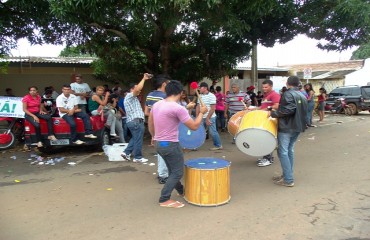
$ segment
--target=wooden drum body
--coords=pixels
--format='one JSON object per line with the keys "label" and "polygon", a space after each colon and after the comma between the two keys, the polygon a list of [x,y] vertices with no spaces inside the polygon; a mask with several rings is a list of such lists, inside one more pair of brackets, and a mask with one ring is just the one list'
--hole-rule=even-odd
{"label": "wooden drum body", "polygon": [[212,158],[199,158],[195,159],[191,159],[185,162],[185,200],[192,204],[200,206],[217,206],[229,202],[230,198],[230,162],[222,159]]}
{"label": "wooden drum body", "polygon": [[228,128],[227,126],[229,133],[233,136],[235,136],[238,132],[238,131],[240,124],[241,121],[244,116],[248,111],[240,111],[236,113],[229,119],[228,124]]}
{"label": "wooden drum body", "polygon": [[273,152],[277,145],[276,137],[277,137],[277,119],[268,118],[268,112],[261,110],[256,110],[250,112],[244,116],[240,123],[239,130],[236,136],[236,140],[235,142],[239,150],[250,156],[254,156],[258,157],[267,155]]}

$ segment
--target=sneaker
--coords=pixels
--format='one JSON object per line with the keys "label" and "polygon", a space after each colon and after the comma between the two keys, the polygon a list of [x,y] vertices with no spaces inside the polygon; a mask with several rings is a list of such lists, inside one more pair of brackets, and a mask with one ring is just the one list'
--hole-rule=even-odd
{"label": "sneaker", "polygon": [[76,141],[72,143],[79,145],[86,143],[80,140],[76,140]]}
{"label": "sneaker", "polygon": [[264,158],[263,160],[262,158],[262,161],[257,163],[258,168],[259,167],[263,167],[268,166],[272,164],[269,160]]}
{"label": "sneaker", "polygon": [[123,151],[123,153],[121,155],[122,158],[127,161],[131,161],[131,157],[130,159],[131,155],[131,154],[126,155]]}
{"label": "sneaker", "polygon": [[87,134],[89,135],[85,135],[85,139],[86,138],[96,139],[98,137],[92,134]]}
{"label": "sneaker", "polygon": [[110,136],[115,137],[118,135],[114,133],[111,133]]}
{"label": "sneaker", "polygon": [[39,148],[43,147],[43,143],[42,142],[38,142],[37,145],[38,149]]}
{"label": "sneaker", "polygon": [[212,151],[218,150],[222,150],[224,148],[221,146],[219,147],[215,147],[208,149]]}
{"label": "sneaker", "polygon": [[48,135],[48,139],[52,141],[57,141],[57,139],[54,135],[50,135],[49,137]]}
{"label": "sneaker", "polygon": [[158,177],[158,180],[159,184],[165,184],[168,178],[169,177]]}
{"label": "sneaker", "polygon": [[283,179],[283,175],[279,175],[281,176],[276,176],[272,177],[272,180],[275,181],[281,181],[279,180]]}
{"label": "sneaker", "polygon": [[144,163],[148,161],[148,159],[141,157],[143,158],[138,159],[134,158],[133,161],[133,162]]}
{"label": "sneaker", "polygon": [[294,186],[294,182],[290,183],[286,183],[283,178],[277,181],[274,181],[274,184],[287,187],[292,187]]}

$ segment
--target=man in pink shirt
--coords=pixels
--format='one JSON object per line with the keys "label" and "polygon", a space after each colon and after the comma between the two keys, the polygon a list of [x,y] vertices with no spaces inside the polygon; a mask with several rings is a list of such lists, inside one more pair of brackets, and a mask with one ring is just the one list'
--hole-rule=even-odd
{"label": "man in pink shirt", "polygon": [[[266,80],[262,82],[262,89],[264,94],[263,97],[260,108],[249,109],[251,110],[255,109],[266,110],[270,110],[272,109],[277,110],[279,106],[281,95],[273,90],[273,82],[270,80]],[[268,155],[267,155],[262,158],[257,160],[257,166],[262,167],[268,166],[272,164],[274,160],[273,154],[272,153]]]}
{"label": "man in pink shirt", "polygon": [[[178,135],[179,135],[178,127],[180,122],[184,123],[190,130],[196,130],[202,122],[203,114],[208,111],[204,105],[200,109],[200,113],[194,121],[189,115],[188,110],[179,104],[178,103],[180,99],[183,88],[182,84],[178,81],[172,79],[166,86],[165,90],[167,97],[153,105],[152,109],[149,116],[148,123],[149,131],[154,139],[157,152],[164,160],[169,171],[169,176],[161,192],[159,203],[160,207],[180,208],[185,205],[181,202],[170,199],[173,188],[181,195],[184,195],[184,188],[180,181],[183,175],[184,163],[184,159],[182,149],[179,143]],[[189,103],[187,108],[194,107],[194,103]]]}

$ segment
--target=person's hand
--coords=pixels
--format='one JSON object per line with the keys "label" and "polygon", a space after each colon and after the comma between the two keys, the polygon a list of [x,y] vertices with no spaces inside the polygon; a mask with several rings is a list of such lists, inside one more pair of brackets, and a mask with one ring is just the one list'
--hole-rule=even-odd
{"label": "person's hand", "polygon": [[40,122],[38,117],[37,116],[33,116],[34,122],[40,123],[38,122]]}
{"label": "person's hand", "polygon": [[227,112],[225,112],[224,115],[225,119],[229,118],[228,117]]}
{"label": "person's hand", "polygon": [[267,118],[271,117],[271,111],[267,111]]}
{"label": "person's hand", "polygon": [[110,95],[110,92],[108,90],[105,94],[105,96],[107,99]]}
{"label": "person's hand", "polygon": [[72,116],[74,113],[74,109],[69,109],[71,110],[68,110],[67,114],[70,116]]}
{"label": "person's hand", "polygon": [[153,75],[148,73],[144,73],[143,79],[144,79],[145,81],[150,79],[154,76]]}
{"label": "person's hand", "polygon": [[39,113],[43,115],[47,114],[48,113],[41,110],[40,111]]}
{"label": "person's hand", "polygon": [[202,106],[201,104],[200,108],[200,112],[204,114],[208,112],[208,108],[204,105]]}
{"label": "person's hand", "polygon": [[186,108],[189,109],[193,109],[195,107],[195,103],[193,102],[191,102],[187,104]]}
{"label": "person's hand", "polygon": [[208,119],[206,119],[206,125],[208,126],[212,125],[211,121]]}

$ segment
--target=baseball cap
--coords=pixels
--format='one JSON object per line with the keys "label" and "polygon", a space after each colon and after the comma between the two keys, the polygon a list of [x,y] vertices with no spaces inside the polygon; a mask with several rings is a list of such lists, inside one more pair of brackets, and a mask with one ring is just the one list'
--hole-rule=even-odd
{"label": "baseball cap", "polygon": [[204,87],[208,88],[208,84],[205,82],[201,82],[199,86],[200,87]]}

